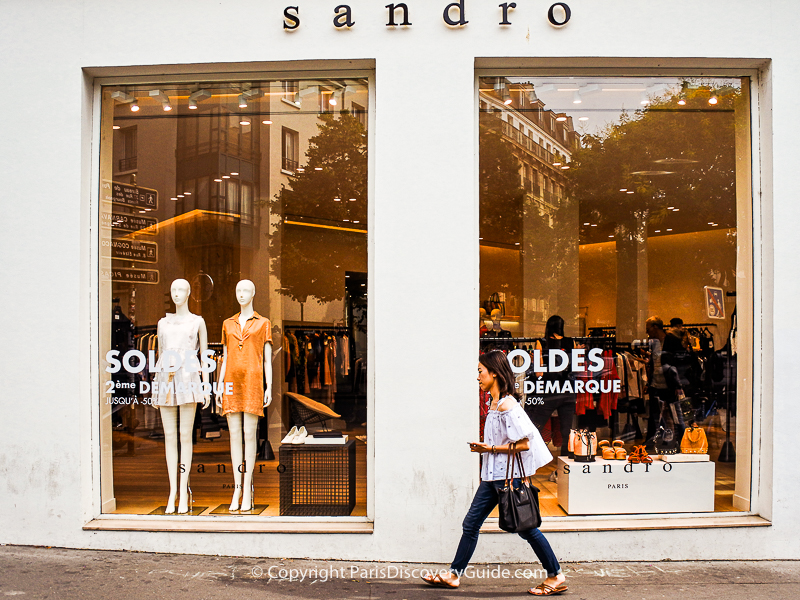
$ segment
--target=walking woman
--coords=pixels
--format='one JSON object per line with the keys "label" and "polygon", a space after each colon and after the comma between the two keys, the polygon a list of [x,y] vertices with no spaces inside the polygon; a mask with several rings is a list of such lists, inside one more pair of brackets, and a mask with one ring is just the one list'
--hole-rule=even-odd
{"label": "walking woman", "polygon": [[[449,572],[422,577],[427,584],[440,587],[457,588],[477,545],[480,527],[498,503],[498,491],[504,484],[509,446],[515,442],[526,473],[532,475],[539,468],[552,460],[552,456],[536,428],[518,402],[519,396],[515,389],[515,379],[505,355],[499,351],[492,351],[481,356],[479,360],[478,379],[480,387],[491,395],[491,404],[484,428],[484,443],[471,442],[470,451],[483,453],[481,481],[470,508],[463,522],[463,533]],[[548,542],[538,528],[517,534],[529,543],[547,573],[545,581],[527,591],[532,595],[545,596],[560,594],[568,589],[558,562]],[[515,463],[513,476],[515,485],[519,485],[519,468]]]}

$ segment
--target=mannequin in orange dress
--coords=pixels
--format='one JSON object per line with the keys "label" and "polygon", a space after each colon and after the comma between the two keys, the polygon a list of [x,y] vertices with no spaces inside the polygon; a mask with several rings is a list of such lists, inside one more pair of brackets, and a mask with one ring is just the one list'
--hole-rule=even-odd
{"label": "mannequin in orange dress", "polygon": [[[224,321],[222,330],[223,360],[219,376],[221,384],[216,396],[216,403],[226,417],[229,426],[234,483],[234,492],[229,511],[248,511],[253,509],[252,492],[252,479],[256,461],[258,419],[264,414],[263,409],[271,404],[272,396],[272,345],[270,321],[253,310],[255,287],[251,280],[242,280],[236,286],[236,298],[241,308],[240,312]],[[234,391],[230,395],[223,393],[226,383],[231,383]],[[242,437],[244,437],[244,457],[242,449]]]}

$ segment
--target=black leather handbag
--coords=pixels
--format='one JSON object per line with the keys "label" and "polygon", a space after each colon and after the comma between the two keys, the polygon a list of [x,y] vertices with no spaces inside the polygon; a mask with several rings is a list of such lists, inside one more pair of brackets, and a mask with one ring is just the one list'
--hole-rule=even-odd
{"label": "black leather handbag", "polygon": [[[539,527],[542,522],[538,498],[539,489],[530,485],[525,474],[523,465],[518,453],[514,452],[515,444],[511,444],[508,454],[506,475],[504,485],[498,492],[499,526],[502,530],[512,533],[526,532]],[[513,462],[518,462],[521,476],[519,486],[515,488],[513,480]]]}

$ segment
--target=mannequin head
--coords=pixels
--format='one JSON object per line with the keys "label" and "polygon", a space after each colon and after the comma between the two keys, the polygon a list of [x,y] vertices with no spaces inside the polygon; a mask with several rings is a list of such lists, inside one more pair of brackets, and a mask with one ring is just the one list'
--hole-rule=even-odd
{"label": "mannequin head", "polygon": [[190,295],[191,291],[190,283],[184,279],[177,279],[172,282],[170,290],[171,298],[177,308],[186,304]]}
{"label": "mannequin head", "polygon": [[494,321],[500,321],[501,317],[501,310],[499,309],[493,309],[491,312],[491,319]]}
{"label": "mannequin head", "polygon": [[236,297],[239,304],[243,307],[251,303],[255,295],[255,284],[251,281],[246,279],[239,282],[236,287]]}
{"label": "mannequin head", "polygon": [[487,314],[484,308],[480,308],[479,311],[479,319],[481,322],[487,319]]}

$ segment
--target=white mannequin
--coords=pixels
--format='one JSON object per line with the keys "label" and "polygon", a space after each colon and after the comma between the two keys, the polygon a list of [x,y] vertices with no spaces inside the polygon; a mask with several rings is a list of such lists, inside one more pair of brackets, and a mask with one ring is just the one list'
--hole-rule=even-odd
{"label": "white mannequin", "polygon": [[495,331],[502,331],[501,322],[501,309],[493,309],[491,312],[491,319],[493,324],[492,329]]}
{"label": "white mannequin", "polygon": [[[252,510],[253,506],[251,490],[257,447],[257,434],[258,416],[247,412],[235,412],[226,414],[229,428],[234,481],[234,491],[229,511],[241,510],[246,511]],[[253,300],[255,293],[255,286],[251,280],[241,280],[236,286],[236,297],[240,307],[239,325],[243,331],[246,323],[254,315]],[[265,383],[263,406],[268,407],[271,403],[272,363],[272,346],[268,341],[264,346],[263,368]],[[216,405],[222,407],[222,395],[227,359],[227,346],[223,346],[223,360],[219,375],[220,387],[216,395]],[[244,462],[242,452],[242,432],[244,432]],[[244,464],[244,482],[240,468]],[[239,503],[241,497],[241,509]]]}
{"label": "white mannequin", "polygon": [[[165,449],[170,485],[170,491],[165,513],[175,513],[175,503],[178,486],[178,475],[180,469],[180,491],[178,507],[178,514],[188,513],[188,479],[191,468],[193,448],[192,443],[192,435],[196,403],[192,402],[178,406],[159,406],[165,437]],[[188,308],[188,301],[191,291],[189,282],[184,279],[176,279],[171,286],[171,297],[176,306],[175,314],[179,317],[186,317],[191,314]],[[207,333],[205,322],[201,319],[198,335],[201,354],[207,350]],[[210,393],[203,392],[203,409],[210,405]],[[180,462],[178,448],[178,414],[180,410]],[[202,372],[203,383],[208,385],[208,373]],[[161,333],[159,328],[159,348],[163,348]]]}

